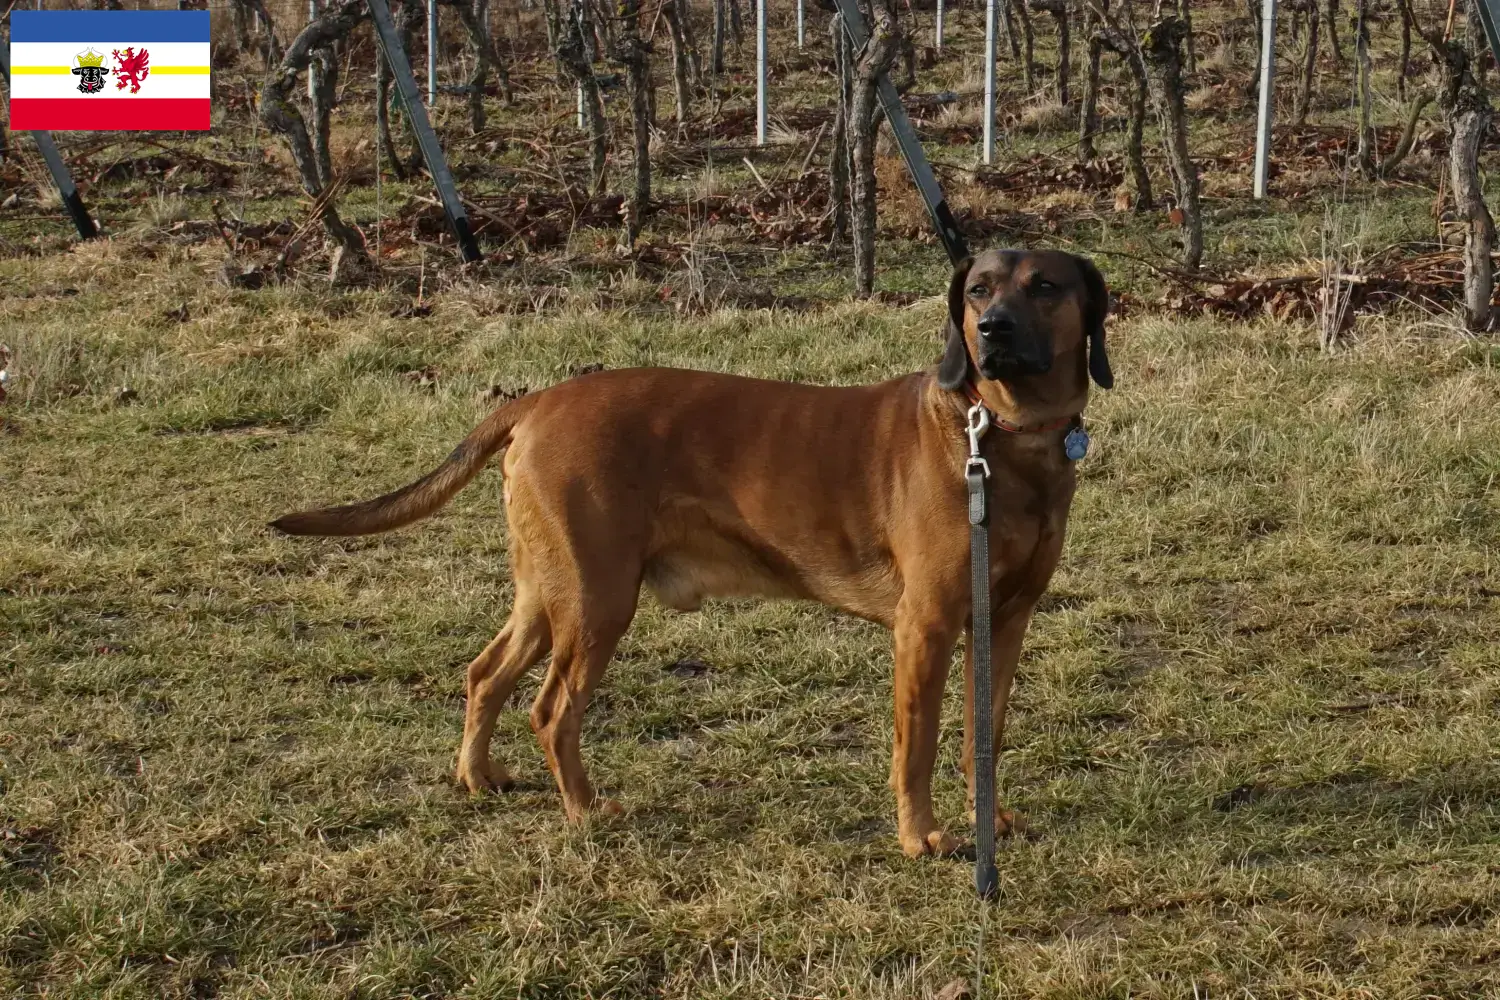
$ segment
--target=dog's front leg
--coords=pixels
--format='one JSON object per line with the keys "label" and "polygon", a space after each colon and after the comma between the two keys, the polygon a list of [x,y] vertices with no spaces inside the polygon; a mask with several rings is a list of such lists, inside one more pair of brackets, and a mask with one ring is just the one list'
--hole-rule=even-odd
{"label": "dog's front leg", "polygon": [[[1024,639],[1034,608],[1034,601],[1003,603],[994,613],[992,629],[992,661],[993,747],[998,758],[1001,747],[1008,702]],[[961,765],[966,778],[968,811],[971,823],[975,820],[975,780],[973,762],[974,734],[974,674],[972,636],[971,631],[966,638],[964,665],[965,676],[964,731]],[[1023,818],[1002,809],[996,796],[996,833],[1002,835],[1020,831],[1024,826]]]}
{"label": "dog's front leg", "polygon": [[943,831],[934,815],[930,785],[936,757],[943,694],[957,631],[942,626],[938,617],[901,609],[894,630],[895,666],[894,713],[895,717],[891,782],[897,798],[898,835],[903,851],[910,856],[950,854],[958,849],[960,842]]}

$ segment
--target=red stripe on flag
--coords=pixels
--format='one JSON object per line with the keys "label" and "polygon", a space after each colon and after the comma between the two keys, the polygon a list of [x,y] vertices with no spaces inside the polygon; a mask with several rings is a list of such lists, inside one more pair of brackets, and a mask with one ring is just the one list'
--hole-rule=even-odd
{"label": "red stripe on flag", "polygon": [[208,98],[167,99],[161,98],[138,98],[93,100],[88,97],[73,98],[12,98],[9,103],[10,115],[9,130],[69,130],[88,131],[111,130],[209,130],[211,102]]}

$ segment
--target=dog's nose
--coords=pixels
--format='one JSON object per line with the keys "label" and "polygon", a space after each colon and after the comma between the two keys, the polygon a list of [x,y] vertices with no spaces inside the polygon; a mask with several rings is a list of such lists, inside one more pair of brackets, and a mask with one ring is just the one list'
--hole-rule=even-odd
{"label": "dog's nose", "polygon": [[1013,332],[1018,328],[1015,318],[1008,310],[1000,309],[994,309],[986,312],[982,315],[977,325],[978,330],[983,337],[990,338]]}

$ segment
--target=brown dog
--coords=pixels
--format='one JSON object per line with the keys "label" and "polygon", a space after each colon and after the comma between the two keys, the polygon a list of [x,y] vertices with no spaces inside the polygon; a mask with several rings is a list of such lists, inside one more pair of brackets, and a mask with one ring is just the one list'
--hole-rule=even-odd
{"label": "brown dog", "polygon": [[[504,788],[510,779],[488,752],[497,715],[524,673],[552,652],[551,666],[530,716],[571,820],[620,807],[595,795],[580,758],[580,727],[592,692],[634,615],[643,583],[669,608],[696,611],[705,598],[745,596],[815,600],[891,628],[895,647],[895,728],[891,782],[896,793],[900,844],[907,854],[948,853],[959,846],[934,817],[931,792],[942,696],[953,650],[970,617],[966,413],[973,398],[988,406],[997,427],[981,440],[989,470],[995,728],[998,739],[1025,629],[1059,558],[1076,477],[1062,440],[1085,406],[1091,377],[1106,389],[1113,383],[1103,338],[1109,294],[1090,262],[1059,252],[991,251],[959,266],[950,283],[947,351],[938,369],[863,387],[817,387],[674,369],[614,370],[583,376],[500,406],[429,475],[377,500],[281,517],[272,527],[295,535],[357,535],[394,529],[434,513],[501,451],[516,593],[510,621],[467,670],[467,708],[457,779],[471,791]],[[963,765],[973,806],[972,664],[967,655]],[[997,829],[1008,830],[1013,817],[1002,812]]]}

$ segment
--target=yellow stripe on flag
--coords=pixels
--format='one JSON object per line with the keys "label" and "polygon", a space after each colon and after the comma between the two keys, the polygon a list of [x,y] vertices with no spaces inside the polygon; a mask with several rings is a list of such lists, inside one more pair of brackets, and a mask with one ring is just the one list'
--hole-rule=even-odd
{"label": "yellow stripe on flag", "polygon": [[13,66],[11,70],[12,74],[23,75],[68,75],[72,72],[69,66]]}
{"label": "yellow stripe on flag", "polygon": [[149,67],[149,75],[210,75],[210,67],[206,66],[153,66]]}

